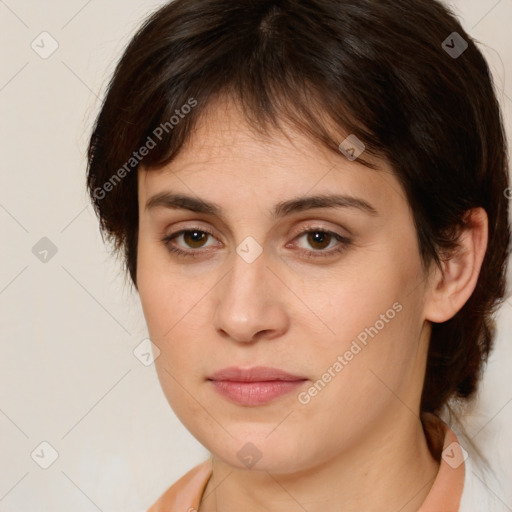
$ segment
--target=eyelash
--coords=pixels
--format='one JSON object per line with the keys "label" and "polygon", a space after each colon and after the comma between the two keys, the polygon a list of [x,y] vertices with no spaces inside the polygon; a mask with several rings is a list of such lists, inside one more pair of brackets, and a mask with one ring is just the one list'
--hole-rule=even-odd
{"label": "eyelash", "polygon": [[[302,235],[310,233],[324,233],[332,236],[340,243],[338,247],[328,251],[322,250],[310,251],[304,250],[309,255],[305,256],[300,256],[306,258],[322,258],[329,257],[342,252],[351,244],[351,240],[342,236],[335,232],[329,231],[319,227],[312,227],[308,226],[302,230],[295,236],[294,240],[301,237]],[[200,257],[202,251],[198,250],[185,251],[170,244],[173,239],[185,233],[195,232],[204,233],[214,237],[213,233],[205,229],[193,228],[189,228],[171,234],[163,238],[162,242],[169,252],[176,254],[181,257]]]}

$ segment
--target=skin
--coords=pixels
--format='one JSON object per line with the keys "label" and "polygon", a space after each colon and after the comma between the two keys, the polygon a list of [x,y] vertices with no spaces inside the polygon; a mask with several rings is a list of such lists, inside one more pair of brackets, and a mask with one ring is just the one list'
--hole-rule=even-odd
{"label": "skin", "polygon": [[[376,171],[328,150],[291,128],[265,138],[250,129],[232,102],[213,104],[172,163],[158,169],[138,169],[139,231],[137,274],[138,289],[151,340],[161,351],[155,363],[162,388],[172,409],[188,430],[211,452],[214,466],[199,512],[225,510],[290,512],[304,509],[313,512],[383,510],[417,511],[428,493],[440,465],[429,452],[418,415],[431,323],[449,320],[466,302],[475,286],[487,242],[487,216],[482,208],[471,211],[471,227],[461,234],[462,251],[439,268],[423,273],[411,211],[404,193],[387,162],[374,160],[381,168]],[[258,407],[239,406],[220,396],[206,379],[215,371],[230,366],[272,366],[309,379],[299,391],[307,391],[349,347],[358,334],[381,318],[397,302],[402,308],[307,405],[299,402],[296,391]],[[305,195],[341,193],[363,199],[377,209],[378,215],[347,207],[310,209],[275,219],[269,213],[276,203]],[[162,191],[186,194],[219,204],[224,212],[220,216],[162,207],[146,209],[148,199]],[[325,257],[307,257],[312,252],[328,252],[341,244],[334,237],[323,244],[297,232],[305,226],[334,232],[351,240],[341,252]],[[171,253],[161,239],[182,229],[212,231],[203,241],[181,235],[169,243],[200,256],[186,258]],[[264,251],[253,263],[247,263],[235,250],[248,235],[254,238]],[[236,456],[247,442],[253,443],[263,456],[250,470]]]}

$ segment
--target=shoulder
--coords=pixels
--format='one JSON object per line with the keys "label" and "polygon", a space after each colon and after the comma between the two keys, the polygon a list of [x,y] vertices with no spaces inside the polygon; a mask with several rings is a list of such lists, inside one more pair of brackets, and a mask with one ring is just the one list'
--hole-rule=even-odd
{"label": "shoulder", "polygon": [[487,467],[485,462],[479,458],[478,454],[471,453],[470,449],[467,457],[465,463],[466,468],[464,485],[459,512],[471,512],[475,510],[484,510],[487,512],[501,512],[508,509],[504,502],[499,496],[505,496],[501,485],[491,469]]}
{"label": "shoulder", "polygon": [[471,440],[463,429],[458,429],[454,425],[460,444],[464,449],[464,453],[465,457],[464,461],[465,469],[464,486],[460,504],[459,512],[472,512],[476,511],[495,512],[501,512],[509,509],[505,503],[506,493],[495,472],[486,459],[481,455],[480,450]]}
{"label": "shoulder", "polygon": [[158,499],[146,512],[174,512],[176,509],[184,512],[195,510],[198,508],[203,493],[212,471],[211,460],[210,458],[190,470],[164,492]]}

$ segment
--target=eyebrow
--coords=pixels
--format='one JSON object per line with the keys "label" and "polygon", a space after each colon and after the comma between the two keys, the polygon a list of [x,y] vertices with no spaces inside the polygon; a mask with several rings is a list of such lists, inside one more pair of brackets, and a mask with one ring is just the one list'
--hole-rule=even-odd
{"label": "eyebrow", "polygon": [[[272,218],[279,218],[295,212],[299,212],[316,208],[334,208],[338,207],[347,208],[355,208],[374,216],[378,215],[378,211],[370,204],[361,198],[345,195],[336,195],[320,194],[322,195],[303,196],[284,201],[276,204],[271,212]],[[167,192],[160,192],[153,196],[146,202],[145,209],[152,210],[158,208],[183,209],[199,213],[222,217],[223,213],[223,209],[217,204],[195,197],[183,194]]]}

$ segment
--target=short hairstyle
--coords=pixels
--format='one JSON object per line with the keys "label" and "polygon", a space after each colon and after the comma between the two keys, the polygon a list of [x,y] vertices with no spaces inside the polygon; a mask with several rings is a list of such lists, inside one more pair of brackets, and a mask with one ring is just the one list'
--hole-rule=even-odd
{"label": "short hairstyle", "polygon": [[426,270],[432,262],[439,266],[446,255],[457,248],[459,229],[466,225],[466,210],[483,206],[489,218],[488,246],[474,292],[459,312],[445,323],[433,323],[420,411],[437,413],[452,398],[468,398],[473,395],[495,337],[494,312],[504,299],[510,238],[508,219],[508,160],[503,121],[491,74],[483,55],[450,10],[436,0],[174,0],[150,15],[127,46],[110,82],[88,146],[87,188],[100,222],[100,231],[113,245],[113,252],[122,256],[133,285],[137,288],[136,274],[138,229],[137,169],[141,162],[146,170],[169,163],[189,137],[194,126],[215,99],[224,98],[239,104],[249,125],[262,134],[286,121],[339,154],[340,134],[355,135],[366,147],[358,162],[379,172],[364,156],[369,154],[388,162],[404,190],[413,214],[422,264]]}

